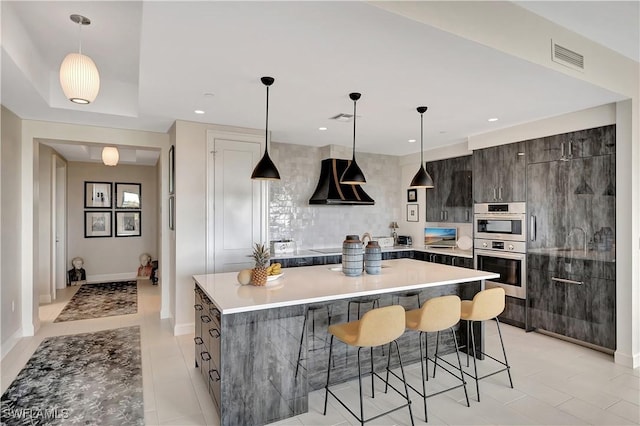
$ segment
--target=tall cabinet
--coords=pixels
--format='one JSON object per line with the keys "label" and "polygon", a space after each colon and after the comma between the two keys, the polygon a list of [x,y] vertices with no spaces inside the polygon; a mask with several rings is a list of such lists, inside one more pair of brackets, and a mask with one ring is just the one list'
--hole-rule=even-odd
{"label": "tall cabinet", "polygon": [[426,222],[454,222],[461,223],[472,222],[472,156],[463,156],[444,160],[433,161],[426,164],[426,169],[434,181],[434,188],[426,189]]}
{"label": "tall cabinet", "polygon": [[609,349],[615,348],[615,125],[611,125],[527,141],[527,206],[529,218],[528,267],[528,289],[529,325]]}

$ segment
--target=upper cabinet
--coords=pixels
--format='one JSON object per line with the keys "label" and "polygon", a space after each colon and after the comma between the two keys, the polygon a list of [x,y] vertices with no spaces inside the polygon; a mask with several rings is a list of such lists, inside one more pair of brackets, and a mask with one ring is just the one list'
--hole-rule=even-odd
{"label": "upper cabinet", "polygon": [[568,161],[573,159],[584,158],[615,153],[615,125],[610,125],[597,128],[588,129],[540,138],[527,141],[528,152],[527,153],[527,164],[554,161]]}
{"label": "upper cabinet", "polygon": [[474,203],[499,202],[524,202],[526,198],[526,146],[525,141],[473,151],[473,169],[474,173],[473,192]]}
{"label": "upper cabinet", "polygon": [[426,189],[426,216],[427,222],[455,222],[460,223],[471,222],[472,212],[472,164],[471,155],[443,160],[428,162],[426,168],[434,182],[434,188]]}

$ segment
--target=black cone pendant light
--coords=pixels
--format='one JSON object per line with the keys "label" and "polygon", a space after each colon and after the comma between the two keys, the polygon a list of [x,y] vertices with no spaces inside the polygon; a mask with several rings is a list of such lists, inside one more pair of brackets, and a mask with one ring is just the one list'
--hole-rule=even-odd
{"label": "black cone pendant light", "polygon": [[356,103],[359,98],[360,100],[361,94],[359,93],[350,93],[349,95],[350,99],[354,101],[353,126],[353,155],[352,160],[347,168],[342,175],[340,179],[340,184],[365,184],[366,180],[362,171],[356,162],[355,155],[355,146],[356,124]]}
{"label": "black cone pendant light", "polygon": [[423,115],[427,110],[427,106],[421,106],[416,109],[420,113],[421,121],[421,155],[420,168],[412,180],[410,184],[410,188],[433,188],[434,186],[433,180],[432,178],[425,169],[424,165],[423,154]]}
{"label": "black cone pendant light", "polygon": [[265,141],[265,151],[263,156],[254,169],[250,179],[259,180],[280,180],[280,175],[275,165],[268,155],[268,123],[269,101],[269,88],[274,82],[274,78],[270,77],[262,77],[261,82],[267,87],[266,110]]}

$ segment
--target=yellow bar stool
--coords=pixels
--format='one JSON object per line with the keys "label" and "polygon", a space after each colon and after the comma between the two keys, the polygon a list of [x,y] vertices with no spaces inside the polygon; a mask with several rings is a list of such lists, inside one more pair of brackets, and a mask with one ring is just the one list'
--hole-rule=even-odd
{"label": "yellow bar stool", "polygon": [[[428,421],[427,414],[427,398],[452,390],[463,387],[467,404],[469,407],[469,401],[464,374],[462,368],[456,334],[453,327],[460,321],[461,301],[459,297],[454,295],[431,298],[425,302],[420,309],[411,310],[406,312],[406,328],[412,330],[421,332],[419,337],[422,383],[422,393],[409,384],[410,388],[423,397],[425,416],[425,421]],[[434,378],[438,359],[456,369],[455,373],[447,368],[440,366],[445,371],[460,380],[460,384],[451,387],[440,391],[427,394],[425,381],[428,381],[428,349],[427,336],[428,332],[437,332],[436,341],[436,350],[434,356]],[[441,331],[451,330],[455,346],[458,365],[454,365],[438,355],[438,345]],[[422,345],[424,339],[425,352],[423,352]]]}
{"label": "yellow bar stool", "polygon": [[[401,356],[397,340],[405,331],[405,309],[400,306],[388,306],[381,308],[373,309],[365,313],[360,320],[329,326],[328,331],[331,335],[325,394],[324,414],[326,415],[328,398],[329,393],[362,424],[378,418],[408,406],[412,426],[414,424],[407,384],[405,377]],[[358,371],[360,416],[355,413],[329,389],[333,345],[334,337],[350,346],[358,347]],[[371,371],[372,397],[374,397],[374,376],[382,380],[397,393],[406,400],[404,404],[368,419],[364,419],[362,385],[361,350],[368,348],[371,352]],[[373,360],[373,347],[380,346],[389,344],[387,364],[387,373],[390,369],[391,353],[392,344],[394,344],[397,352],[402,378],[398,377],[404,383],[404,394],[388,382],[388,374],[386,380],[375,372]]]}
{"label": "yellow bar stool", "polygon": [[[479,380],[489,377],[504,371],[507,372],[511,388],[513,388],[513,383],[501,332],[498,317],[504,310],[505,306],[505,291],[501,288],[491,288],[477,293],[474,297],[472,301],[466,300],[461,303],[461,319],[467,321],[467,341],[466,345],[467,357],[467,366],[469,366],[469,337],[471,337],[471,342],[474,370],[474,375],[464,372],[475,380],[478,400],[480,402],[479,384]],[[477,351],[481,354],[490,358],[503,366],[503,368],[480,377],[478,375],[476,358],[477,358],[475,339],[473,323],[495,319],[504,358],[504,362],[495,358],[481,351]]]}

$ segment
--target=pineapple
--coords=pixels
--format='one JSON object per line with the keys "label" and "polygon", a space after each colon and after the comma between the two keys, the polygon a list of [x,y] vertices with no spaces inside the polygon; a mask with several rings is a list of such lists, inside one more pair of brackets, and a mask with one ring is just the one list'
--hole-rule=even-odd
{"label": "pineapple", "polygon": [[267,268],[269,264],[270,254],[269,249],[265,248],[263,244],[256,243],[251,257],[253,257],[255,264],[255,266],[252,271],[251,281],[253,285],[258,286],[262,286],[266,285],[268,272]]}

